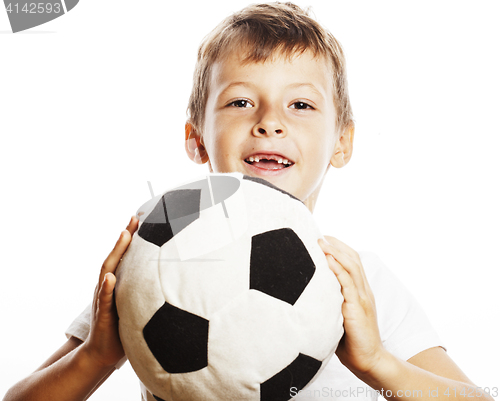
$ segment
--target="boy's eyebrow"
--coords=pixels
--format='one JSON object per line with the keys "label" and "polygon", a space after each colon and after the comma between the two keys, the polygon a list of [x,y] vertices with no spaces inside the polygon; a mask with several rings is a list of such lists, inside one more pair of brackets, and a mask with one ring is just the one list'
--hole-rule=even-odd
{"label": "boy's eyebrow", "polygon": [[304,87],[308,88],[314,92],[321,97],[325,98],[325,94],[320,91],[314,84],[310,83],[294,83],[296,84],[292,84],[288,85],[288,88],[294,89]]}
{"label": "boy's eyebrow", "polygon": [[220,96],[222,95],[229,90],[234,87],[242,86],[248,88],[253,86],[253,85],[247,82],[241,81],[237,81],[239,82],[232,82],[225,87],[219,92],[218,96]]}
{"label": "boy's eyebrow", "polygon": [[[314,84],[310,83],[294,83],[286,86],[288,87],[286,88],[293,89],[299,89],[303,87],[305,87],[311,90],[321,97],[325,97],[325,94],[320,91]],[[221,92],[220,90],[219,96],[223,95],[224,93],[234,87],[242,86],[243,87],[250,88],[254,86],[254,85],[248,82],[240,81],[236,81],[238,82],[232,82],[225,87]]]}

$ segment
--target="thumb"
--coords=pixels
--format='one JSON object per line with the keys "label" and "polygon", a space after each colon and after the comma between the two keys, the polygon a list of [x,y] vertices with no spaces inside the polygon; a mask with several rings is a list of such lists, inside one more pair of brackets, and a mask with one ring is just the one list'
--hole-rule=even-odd
{"label": "thumb", "polygon": [[116,276],[111,273],[106,273],[103,280],[101,288],[99,293],[98,308],[98,315],[102,318],[111,317],[113,314],[113,309],[114,304],[113,293],[116,282]]}

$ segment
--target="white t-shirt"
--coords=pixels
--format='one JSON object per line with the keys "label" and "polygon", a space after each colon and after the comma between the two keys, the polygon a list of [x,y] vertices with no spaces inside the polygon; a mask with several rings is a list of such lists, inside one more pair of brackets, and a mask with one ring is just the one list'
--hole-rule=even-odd
{"label": "white t-shirt", "polygon": [[[370,286],[374,295],[376,304],[378,324],[382,342],[385,348],[396,357],[406,360],[424,350],[438,346],[444,347],[439,337],[432,327],[421,307],[396,277],[381,261],[374,253],[360,252],[359,254]],[[295,401],[353,400],[360,401],[377,400],[378,394],[348,370],[334,355],[325,368],[314,382],[300,392],[292,388],[290,394]],[[91,304],[73,322],[66,331],[67,338],[73,336],[85,341],[89,333]],[[141,383],[142,401],[156,401]],[[116,365],[118,369],[126,360],[126,357]]]}

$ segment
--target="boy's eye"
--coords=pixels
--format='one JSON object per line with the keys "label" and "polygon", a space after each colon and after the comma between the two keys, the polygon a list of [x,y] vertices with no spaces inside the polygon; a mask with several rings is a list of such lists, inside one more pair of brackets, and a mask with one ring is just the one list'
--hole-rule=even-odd
{"label": "boy's eye", "polygon": [[243,108],[252,107],[251,103],[247,100],[243,99],[239,99],[228,104],[228,106],[238,107],[239,108]]}
{"label": "boy's eye", "polygon": [[295,102],[289,107],[300,110],[308,109],[312,109],[312,106],[304,102]]}

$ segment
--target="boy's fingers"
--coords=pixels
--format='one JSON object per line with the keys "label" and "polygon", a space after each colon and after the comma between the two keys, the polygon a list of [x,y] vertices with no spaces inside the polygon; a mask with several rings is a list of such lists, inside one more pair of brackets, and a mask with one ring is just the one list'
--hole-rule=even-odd
{"label": "boy's fingers", "polygon": [[360,286],[359,288],[363,289],[363,291],[368,292],[368,281],[364,270],[362,266],[360,258],[358,253],[354,250],[339,240],[333,237],[325,236],[326,243],[332,246],[332,248],[337,250],[341,253],[335,254],[334,258],[335,257],[343,258],[341,257],[346,254],[350,260],[343,259],[340,263],[346,263],[345,268],[351,273],[356,276],[355,280]]}
{"label": "boy's fingers", "polygon": [[348,272],[334,259],[332,255],[327,255],[327,258],[330,269],[334,272],[341,286],[341,291],[345,301],[349,303],[356,302],[359,296],[356,286],[352,278]]}
{"label": "boy's fingers", "polygon": [[99,283],[102,283],[106,273],[114,273],[119,262],[121,258],[125,252],[131,240],[131,234],[127,229],[121,232],[120,236],[113,249],[108,256],[104,262],[102,266],[99,279]]}
{"label": "boy's fingers", "polygon": [[330,251],[331,251],[333,256],[351,273],[356,274],[358,269],[356,269],[357,265],[357,261],[359,260],[359,255],[351,248],[341,242],[337,240],[332,237],[326,237],[328,241],[322,241],[324,247]]}
{"label": "boy's fingers", "polygon": [[[325,253],[331,254],[342,266],[350,275],[357,288],[359,297],[370,302],[371,304],[375,305],[375,300],[367,279],[358,253],[347,246],[340,241],[332,237],[326,237],[328,241],[324,241],[320,240],[320,245]],[[347,248],[354,257],[352,258],[336,246],[340,246],[343,250]],[[329,242],[332,239],[333,244]]]}
{"label": "boy's fingers", "polygon": [[136,216],[132,216],[130,221],[126,229],[128,230],[131,235],[133,235],[136,230],[137,230],[139,221]]}
{"label": "boy's fingers", "polygon": [[113,313],[113,292],[116,281],[116,277],[111,273],[107,273],[104,277],[98,296],[98,302],[96,310],[97,325],[101,327],[101,328],[106,327],[114,321],[115,317]]}
{"label": "boy's fingers", "polygon": [[[96,288],[96,295],[101,291],[103,285],[104,285],[103,281],[107,273],[114,273],[121,259],[127,248],[130,243],[132,236],[138,227],[139,220],[134,216],[132,216],[125,230],[121,232],[119,237],[113,249],[108,256],[104,262],[101,268],[98,284]],[[93,298],[96,299],[96,296]]]}
{"label": "boy's fingers", "polygon": [[355,251],[350,247],[341,241],[334,237],[329,236],[325,236],[325,238],[326,242],[330,244],[336,248],[340,251],[348,255],[349,257],[354,258],[358,255],[356,251]]}
{"label": "boy's fingers", "polygon": [[[119,261],[130,241],[130,233],[126,230],[121,232],[119,237],[114,247],[105,260],[103,264],[103,267],[107,266],[111,266]],[[104,278],[104,274],[103,276],[102,278]]]}
{"label": "boy's fingers", "polygon": [[[358,261],[361,265],[360,257],[359,259],[359,254],[354,250],[341,241],[333,237],[327,236],[325,236],[326,242],[331,245],[335,248],[344,253],[350,256],[353,260]],[[360,272],[364,279],[367,281],[364,269],[360,268]]]}
{"label": "boy's fingers", "polygon": [[325,253],[331,255],[343,268],[350,276],[353,282],[361,295],[365,295],[366,291],[366,285],[365,287],[364,277],[360,271],[360,269],[354,261],[347,255],[333,245],[326,241],[320,240],[319,242],[320,246]]}
{"label": "boy's fingers", "polygon": [[116,277],[111,273],[106,273],[104,277],[100,292],[99,297],[100,306],[104,307],[105,310],[108,310],[113,301],[113,292],[116,281]]}

